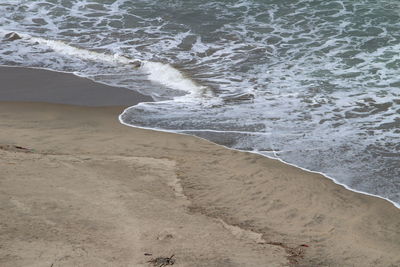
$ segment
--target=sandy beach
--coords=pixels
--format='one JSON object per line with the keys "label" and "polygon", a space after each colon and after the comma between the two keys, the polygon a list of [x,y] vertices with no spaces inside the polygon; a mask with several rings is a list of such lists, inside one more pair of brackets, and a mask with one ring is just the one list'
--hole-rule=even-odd
{"label": "sandy beach", "polygon": [[319,174],[311,173],[259,155],[231,150],[194,137],[133,128],[119,124],[118,116],[126,106],[151,99],[132,91],[98,84],[72,75],[39,70],[0,67],[0,219],[0,266],[152,266],[151,259],[174,256],[175,266],[400,266],[400,211],[388,201],[350,191]]}
{"label": "sandy beach", "polygon": [[140,102],[147,102],[152,101],[151,97],[145,96],[130,90],[116,87],[112,87],[91,81],[91,80],[60,72],[52,72],[49,76],[49,71],[41,69],[36,69],[12,67],[0,67],[1,86],[0,95],[0,101],[34,102],[57,103],[84,106],[125,106],[134,105]]}

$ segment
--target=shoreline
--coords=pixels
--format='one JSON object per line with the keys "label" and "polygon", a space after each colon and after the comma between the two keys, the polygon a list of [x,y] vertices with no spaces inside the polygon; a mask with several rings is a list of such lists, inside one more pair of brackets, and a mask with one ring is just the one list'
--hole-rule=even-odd
{"label": "shoreline", "polygon": [[118,116],[119,122],[124,125],[129,127],[147,130],[159,131],[160,132],[171,133],[181,135],[189,136],[203,140],[208,141],[217,146],[220,146],[227,149],[240,152],[249,153],[257,155],[268,158],[268,159],[277,160],[285,164],[302,170],[311,173],[318,174],[340,186],[344,187],[347,190],[356,193],[373,197],[384,200],[388,202],[400,210],[400,203],[397,203],[387,198],[381,196],[366,192],[351,188],[351,187],[343,183],[339,182],[334,178],[322,172],[317,171],[313,171],[295,164],[287,162],[282,159],[278,157],[272,157],[262,153],[254,151],[242,150],[233,148],[212,142],[205,138],[189,134],[178,132],[173,130],[169,130],[158,128],[143,127],[136,125],[132,125],[122,122],[121,116],[128,107]]}
{"label": "shoreline", "polygon": [[[128,107],[124,107],[118,117],[119,122],[124,125],[130,127],[163,132],[186,135],[205,140],[209,141],[204,138],[171,130],[167,130],[159,128],[142,127],[140,126],[127,124],[122,121],[121,116],[129,107],[136,105],[143,102],[154,102],[154,100],[151,96],[143,95],[138,92],[121,87],[112,86],[96,81],[84,76],[80,76],[74,73],[53,70],[45,68],[33,67],[25,67],[5,65],[0,65],[0,71],[5,68],[11,68],[33,70],[38,70],[46,72],[54,73],[58,73],[68,75],[72,75],[77,78],[90,81],[91,83],[98,84],[109,90],[112,88],[115,88],[111,90],[117,90],[133,92],[132,95],[134,95],[135,101],[128,97],[128,101],[132,101],[131,104],[124,104]],[[224,147],[224,148],[238,151],[243,152],[253,153],[270,159],[276,159],[283,163],[303,170],[312,173],[319,174],[332,181],[336,184],[342,186],[346,189],[353,192],[370,196],[385,200],[396,207],[396,208],[400,209],[400,204],[393,201],[388,198],[370,193],[354,189],[347,185],[338,181],[334,178],[322,172],[317,171],[313,171],[298,165],[287,162],[282,159],[278,157],[271,157],[267,155],[254,151],[250,151],[231,148],[223,145],[217,144],[212,142],[213,144]],[[104,102],[94,106],[110,106],[110,104],[105,104]],[[0,95],[0,101],[2,101],[2,95]],[[111,104],[111,106],[115,106],[115,104]],[[76,92],[71,93],[76,95]],[[66,103],[58,103],[61,104],[68,104]],[[119,98],[117,101],[121,101]],[[74,102],[72,105],[76,105]],[[83,106],[87,106],[85,103]],[[1,71],[0,75],[2,75]],[[49,103],[45,101],[43,102]]]}
{"label": "shoreline", "polygon": [[[14,146],[33,144],[38,153],[29,154],[25,160],[29,161],[31,156],[49,157],[56,162],[66,160],[69,167],[75,161],[84,161],[83,156],[88,153],[99,162],[103,158],[107,162],[109,157],[122,166],[121,157],[133,157],[140,170],[143,159],[152,166],[147,168],[151,172],[157,169],[157,164],[166,164],[171,171],[176,166],[176,176],[165,185],[172,190],[173,197],[166,202],[173,203],[178,199],[179,204],[176,208],[180,217],[192,216],[191,223],[182,225],[191,229],[197,220],[204,222],[216,231],[209,231],[219,237],[222,232],[227,241],[234,243],[227,252],[244,253],[244,261],[235,256],[224,255],[231,261],[217,261],[215,257],[224,250],[223,244],[213,248],[219,253],[208,252],[211,258],[204,266],[233,266],[240,262],[241,266],[253,266],[268,261],[271,266],[333,264],[369,264],[373,258],[378,266],[385,266],[387,262],[400,263],[400,258],[395,254],[400,245],[396,239],[400,234],[396,227],[396,218],[400,216],[397,208],[390,205],[382,198],[362,194],[349,190],[323,175],[307,171],[270,158],[247,151],[243,152],[212,143],[204,139],[184,134],[168,133],[122,125],[114,116],[121,113],[123,107],[76,107],[67,105],[3,102],[0,108],[5,116],[2,125],[4,131],[0,136],[0,146],[15,139]],[[7,147],[0,150],[8,158],[12,158],[12,153],[22,153],[9,142]],[[158,245],[165,245],[168,238],[161,240],[139,240],[163,251]],[[142,215],[149,216],[149,223],[164,218],[156,214],[149,214],[144,211]],[[151,179],[163,183],[163,169]],[[188,254],[197,259],[206,259],[194,250]],[[210,240],[197,244],[203,252]],[[162,192],[166,188],[152,188],[155,194]],[[188,266],[199,261],[188,261],[181,266]],[[229,232],[231,236],[226,236],[218,225]],[[180,230],[176,228],[172,233],[173,239]],[[59,151],[74,160],[62,158]],[[262,257],[251,262],[250,258],[257,255]],[[187,246],[191,248],[190,240],[183,239]],[[364,240],[365,246],[358,244],[360,240]],[[85,165],[86,172],[92,169]],[[170,161],[161,163],[164,158]],[[27,169],[35,167],[28,164]],[[119,172],[111,172],[117,176]]]}

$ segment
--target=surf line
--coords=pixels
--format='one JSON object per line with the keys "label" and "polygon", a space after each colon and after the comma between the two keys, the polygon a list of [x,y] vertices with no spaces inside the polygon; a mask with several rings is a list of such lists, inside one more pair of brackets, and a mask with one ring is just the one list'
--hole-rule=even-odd
{"label": "surf line", "polygon": [[382,199],[387,201],[400,210],[400,203],[397,203],[387,198],[381,196],[366,192],[354,189],[347,185],[338,181],[334,178],[322,172],[317,171],[313,171],[297,165],[285,161],[276,155],[276,151],[272,151],[275,157],[269,156],[258,151],[250,151],[232,148],[230,147],[215,143],[205,138],[186,133],[181,130],[171,130],[159,128],[144,127],[142,126],[125,123],[122,118],[126,111],[127,111],[131,108],[141,104],[145,104],[147,102],[143,102],[134,106],[124,109],[122,113],[118,117],[120,123],[124,125],[129,127],[155,131],[171,133],[184,135],[191,136],[210,142],[218,146],[231,150],[250,153],[259,155],[270,159],[277,160],[283,163],[300,169],[311,173],[315,173],[321,175],[326,178],[332,180],[336,184],[342,186],[346,189],[353,192],[370,196]]}
{"label": "surf line", "polygon": [[[174,90],[186,92],[191,97],[197,98],[210,97],[214,97],[213,91],[209,87],[199,84],[195,81],[170,64],[166,63],[156,62],[138,59],[123,55],[117,54],[109,54],[91,51],[86,49],[76,47],[59,40],[50,40],[39,37],[35,37],[25,33],[20,33],[12,32],[17,34],[21,38],[13,41],[20,42],[28,42],[34,45],[41,45],[52,50],[58,54],[65,56],[69,56],[83,60],[98,62],[114,65],[123,65],[128,66],[141,72],[146,75],[149,81],[165,86]],[[6,35],[10,33],[0,29],[0,32]]]}

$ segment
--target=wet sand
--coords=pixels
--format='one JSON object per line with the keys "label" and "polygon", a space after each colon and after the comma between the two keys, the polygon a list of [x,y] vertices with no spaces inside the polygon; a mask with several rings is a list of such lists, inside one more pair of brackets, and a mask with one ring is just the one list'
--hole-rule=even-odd
{"label": "wet sand", "polygon": [[134,105],[141,102],[148,102],[153,101],[151,97],[142,95],[134,91],[116,87],[112,87],[102,84],[96,83],[88,79],[61,72],[52,72],[49,76],[49,71],[41,69],[22,68],[14,67],[0,67],[0,101],[36,102],[57,103],[84,106],[125,106]]}
{"label": "wet sand", "polygon": [[[174,256],[176,266],[400,266],[400,211],[385,200],[349,191],[326,178],[258,155],[230,150],[195,137],[138,129],[121,125],[116,117],[127,103],[115,108],[105,97],[101,103],[112,107],[89,107],[55,104],[20,102],[0,102],[0,109],[0,245],[0,266],[151,266],[150,259],[160,256]],[[29,90],[22,85],[18,87],[22,92],[40,91],[43,83],[29,82]],[[0,89],[0,100],[11,101],[2,97],[7,89],[17,101],[19,95],[9,89],[9,84],[2,82]],[[54,85],[62,92],[63,84],[61,80]],[[55,77],[53,72],[40,71],[45,75]],[[64,73],[66,80],[77,78]],[[14,69],[17,73],[26,69]],[[35,75],[37,70],[28,70]],[[70,98],[79,99],[79,94]]]}

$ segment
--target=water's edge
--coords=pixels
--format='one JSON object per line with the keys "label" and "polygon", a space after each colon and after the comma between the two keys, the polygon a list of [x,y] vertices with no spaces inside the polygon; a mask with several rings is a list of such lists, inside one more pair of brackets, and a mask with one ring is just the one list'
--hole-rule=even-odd
{"label": "water's edge", "polygon": [[[121,0],[65,1],[43,0],[34,1],[18,0],[3,0],[0,5],[0,65],[22,66],[54,70],[74,74],[108,86],[115,86],[115,90],[104,88],[102,96],[74,87],[71,99],[86,104],[95,99],[110,102],[107,98],[123,88],[149,96],[136,102],[135,97],[112,102],[128,108],[120,119],[130,125],[193,135],[230,148],[258,153],[321,173],[350,188],[388,199],[400,206],[400,90],[400,32],[399,2],[395,0],[387,0],[378,3],[374,0],[356,1],[347,0],[333,1],[277,1],[233,0],[215,1],[129,1]],[[53,94],[55,98],[60,98],[64,92],[69,96],[68,90]],[[53,102],[52,92],[41,95]]]}
{"label": "water's edge", "polygon": [[[382,199],[387,201],[393,205],[400,210],[400,203],[397,203],[387,198],[381,196],[358,190],[354,189],[343,183],[341,183],[334,178],[322,172],[314,171],[304,168],[295,164],[289,163],[278,157],[271,157],[267,155],[254,151],[243,150],[231,148],[223,145],[212,142],[204,138],[176,131],[169,130],[157,128],[142,127],[142,126],[128,124],[123,121],[122,117],[126,110],[132,107],[128,107],[118,116],[119,122],[124,125],[130,127],[139,129],[150,130],[161,132],[172,133],[174,134],[190,136],[196,138],[207,141],[213,144],[230,150],[248,153],[256,154],[273,160],[277,160],[285,164],[298,168],[307,172],[312,173],[318,174],[332,181],[336,184],[342,186],[346,189],[353,192],[374,197]],[[142,102],[145,103],[147,102]]]}
{"label": "water's edge", "polygon": [[[338,181],[334,178],[322,172],[314,171],[304,168],[295,164],[289,163],[278,157],[271,157],[267,155],[254,151],[242,150],[229,147],[219,144],[212,142],[208,139],[185,133],[177,131],[169,130],[158,128],[144,127],[136,125],[125,123],[122,119],[123,114],[130,108],[136,106],[136,105],[124,109],[118,117],[119,122],[123,125],[134,128],[162,132],[171,133],[181,135],[189,136],[203,140],[211,143],[217,146],[222,147],[226,149],[248,153],[256,154],[270,159],[277,160],[283,163],[300,169],[308,172],[318,174],[332,181],[336,184],[342,186],[346,189],[353,192],[370,196],[382,199],[387,201],[393,205],[400,210],[400,203],[397,203],[387,198],[381,196],[358,190],[354,189],[347,185]],[[84,75],[79,75],[78,73],[55,70],[50,69],[41,67],[33,67],[6,65],[0,65],[2,67],[24,68],[45,70],[50,72],[54,72],[63,73],[74,75],[78,77],[87,79],[99,84],[109,85],[110,84],[100,82]],[[127,90],[131,90],[124,87],[119,87]],[[149,102],[140,102],[143,103],[151,103]],[[142,94],[142,92],[137,92]]]}

